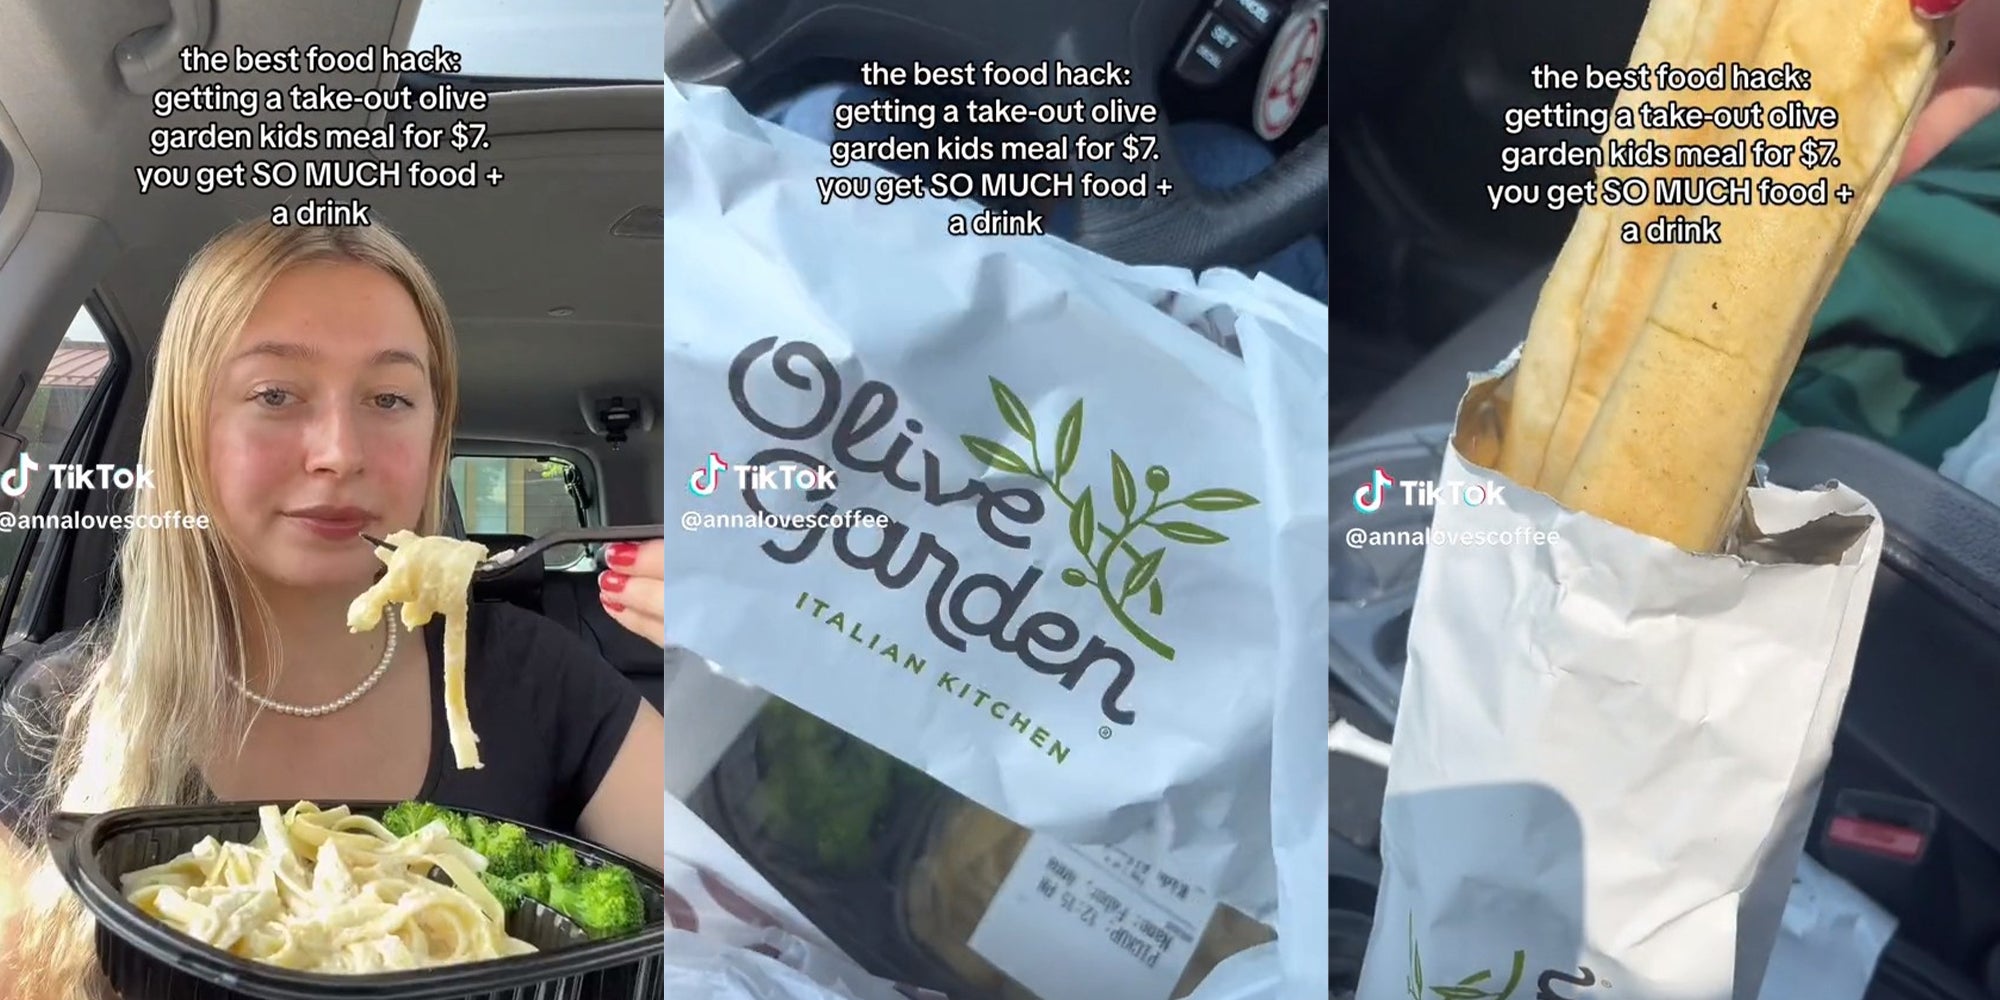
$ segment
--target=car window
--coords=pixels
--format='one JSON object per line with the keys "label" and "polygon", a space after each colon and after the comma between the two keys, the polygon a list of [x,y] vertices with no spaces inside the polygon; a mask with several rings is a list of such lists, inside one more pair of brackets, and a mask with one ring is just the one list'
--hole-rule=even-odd
{"label": "car window", "polygon": [[423,0],[408,47],[416,52],[436,46],[462,56],[461,76],[572,80],[658,82],[664,77],[665,36],[661,29],[663,0]]}
{"label": "car window", "polygon": [[[25,440],[24,451],[42,465],[57,462],[71,450],[90,412],[93,397],[114,367],[114,357],[101,327],[87,309],[79,309],[42,375],[16,432]],[[54,538],[54,533],[19,530],[0,531],[0,565],[8,581],[27,552],[31,537]],[[48,498],[49,476],[29,477],[28,491],[11,505],[14,512],[29,514],[40,512]],[[28,602],[16,601],[8,617],[7,635],[18,634]],[[22,579],[17,593],[33,593],[34,575],[32,566]]]}
{"label": "car window", "polygon": [[[460,455],[451,461],[450,478],[465,532],[469,535],[502,534],[537,536],[585,524],[585,515],[569,484],[578,471],[572,463],[556,458]],[[588,551],[581,545],[552,548],[544,556],[546,568],[559,571],[586,572],[595,569]]]}

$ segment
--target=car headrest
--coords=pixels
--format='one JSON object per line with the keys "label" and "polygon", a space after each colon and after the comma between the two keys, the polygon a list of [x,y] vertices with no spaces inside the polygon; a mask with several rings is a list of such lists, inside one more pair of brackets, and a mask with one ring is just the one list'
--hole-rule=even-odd
{"label": "car headrest", "polygon": [[442,535],[463,540],[467,537],[459,502],[449,476],[447,476],[443,484],[441,529]]}
{"label": "car headrest", "polygon": [[[536,554],[525,559],[502,575],[489,580],[481,580],[473,586],[473,600],[502,601],[540,612],[545,564],[542,555]],[[479,533],[464,536],[469,540],[483,545],[494,555],[530,544],[534,540],[532,536],[517,534]]]}

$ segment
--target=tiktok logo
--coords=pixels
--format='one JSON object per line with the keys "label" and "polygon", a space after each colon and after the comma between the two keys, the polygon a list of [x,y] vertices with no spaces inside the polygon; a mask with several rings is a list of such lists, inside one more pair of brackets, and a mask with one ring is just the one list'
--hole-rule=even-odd
{"label": "tiktok logo", "polygon": [[711,452],[704,467],[696,468],[689,478],[688,487],[692,494],[704,497],[713,495],[721,484],[720,473],[731,466],[720,457],[719,453]]}
{"label": "tiktok logo", "polygon": [[10,497],[17,498],[24,497],[31,483],[27,474],[41,467],[26,452],[20,454],[19,465],[0,474],[0,492]]}
{"label": "tiktok logo", "polygon": [[1364,485],[1355,491],[1353,498],[1354,507],[1359,513],[1370,514],[1381,510],[1387,495],[1387,487],[1395,485],[1396,481],[1379,467],[1374,471],[1371,483]]}

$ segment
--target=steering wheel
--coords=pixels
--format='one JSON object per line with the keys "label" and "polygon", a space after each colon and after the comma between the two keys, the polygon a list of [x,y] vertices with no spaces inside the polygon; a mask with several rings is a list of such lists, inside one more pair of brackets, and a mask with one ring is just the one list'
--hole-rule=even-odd
{"label": "steering wheel", "polygon": [[[1020,67],[1053,60],[1072,66],[1114,65],[1131,69],[1128,84],[1104,87],[1014,87],[1003,96],[1023,102],[1104,103],[1117,96],[1131,104],[1159,105],[1159,80],[1203,0],[888,0],[667,0],[667,74],[675,79],[726,86],[754,110],[750,95],[776,96],[770,89],[823,63],[941,66],[992,62]],[[1158,136],[1153,158],[1127,163],[1121,155],[1087,165],[1098,176],[1164,178],[1171,187],[1163,198],[1155,187],[1146,198],[1078,198],[1072,242],[1122,262],[1202,268],[1217,266],[1248,267],[1323,227],[1328,214],[1329,135],[1324,125],[1253,180],[1226,191],[1202,191],[1185,168],[1166,125],[1084,124],[1033,127],[1046,138],[1067,132],[1114,142],[1133,132]],[[977,96],[1002,96],[975,86]]]}

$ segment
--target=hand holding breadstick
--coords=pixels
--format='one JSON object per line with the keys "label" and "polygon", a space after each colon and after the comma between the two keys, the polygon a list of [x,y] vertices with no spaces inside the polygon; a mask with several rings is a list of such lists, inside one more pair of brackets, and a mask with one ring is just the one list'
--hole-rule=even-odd
{"label": "hand holding breadstick", "polygon": [[1921,16],[1934,18],[1955,15],[1950,32],[1953,47],[1940,68],[1932,96],[1921,112],[1898,171],[1898,180],[1918,170],[1972,126],[2000,109],[2000,4],[1990,0],[1976,0],[1968,6],[1964,0],[1913,0],[1912,7]]}

